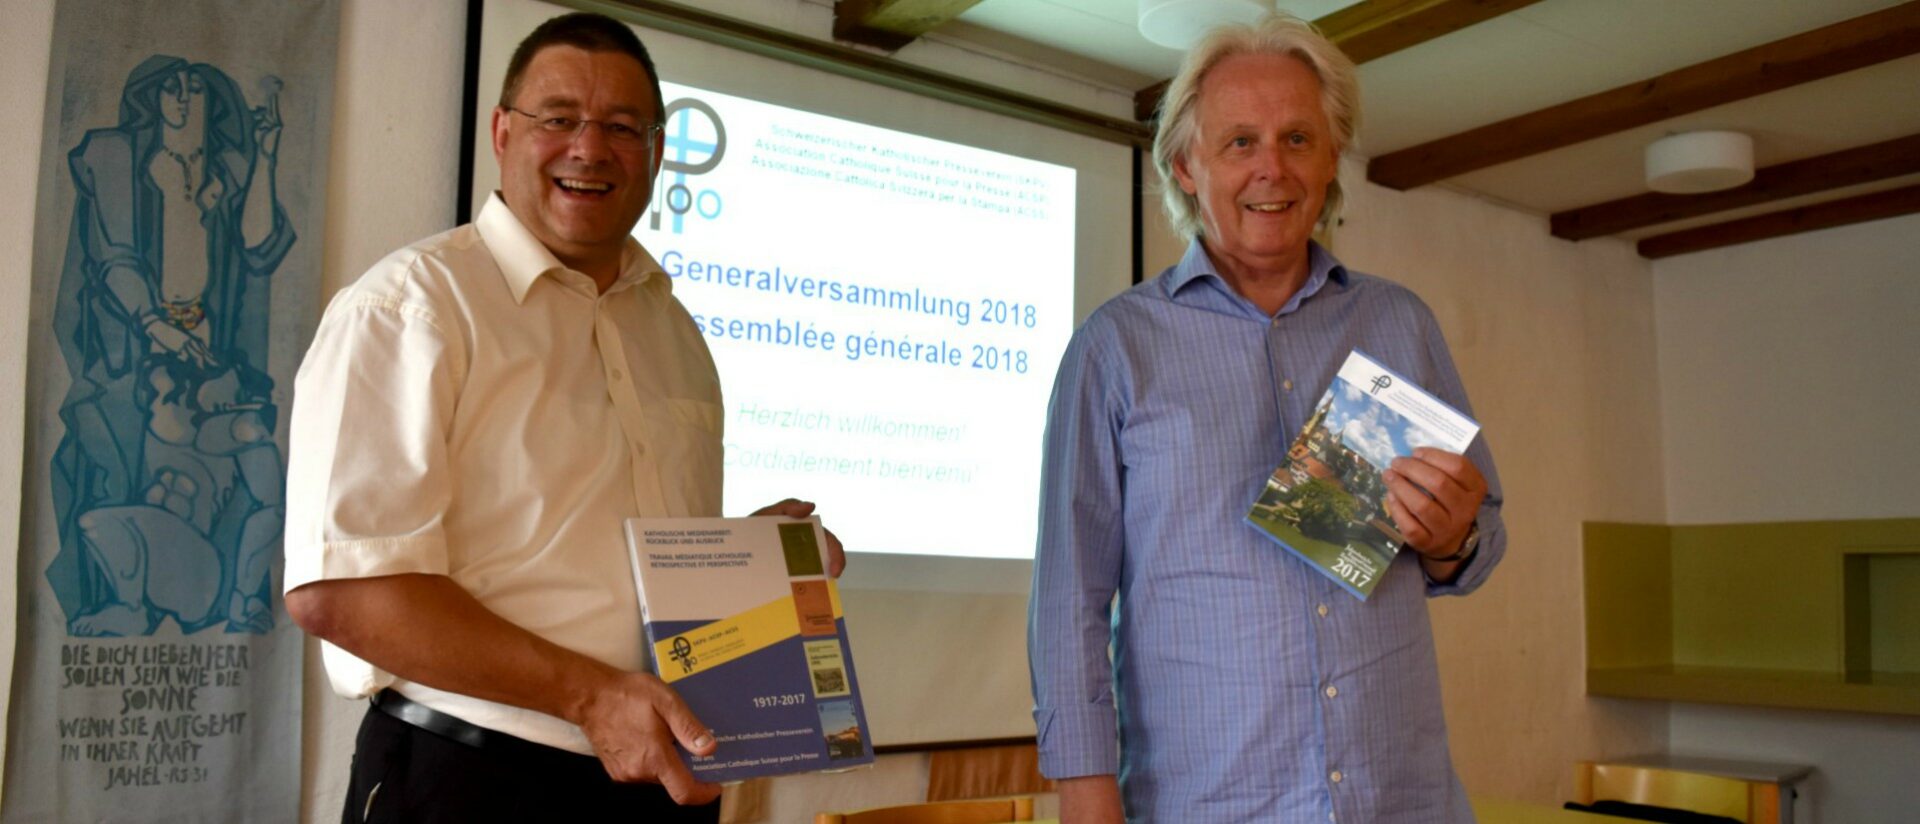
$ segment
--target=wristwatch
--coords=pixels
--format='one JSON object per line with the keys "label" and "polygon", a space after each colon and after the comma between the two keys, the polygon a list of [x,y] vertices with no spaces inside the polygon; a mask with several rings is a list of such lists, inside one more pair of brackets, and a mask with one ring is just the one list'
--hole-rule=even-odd
{"label": "wristwatch", "polygon": [[1471,527],[1460,548],[1452,554],[1441,557],[1433,557],[1429,556],[1430,560],[1438,562],[1454,562],[1463,560],[1471,556],[1478,548],[1480,535],[1477,520]]}

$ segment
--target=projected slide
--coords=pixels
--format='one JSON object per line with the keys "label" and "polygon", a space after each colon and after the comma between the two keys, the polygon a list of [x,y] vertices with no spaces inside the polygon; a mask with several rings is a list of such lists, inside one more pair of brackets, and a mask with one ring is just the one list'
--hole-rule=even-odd
{"label": "projected slide", "polygon": [[673,291],[695,317],[719,365],[726,401],[726,512],[736,515],[788,495],[816,500],[827,522],[854,551],[982,557],[1031,557],[1045,411],[1055,370],[1073,325],[1075,173],[1073,169],[668,83],[665,161],[650,209],[635,233],[673,279]]}

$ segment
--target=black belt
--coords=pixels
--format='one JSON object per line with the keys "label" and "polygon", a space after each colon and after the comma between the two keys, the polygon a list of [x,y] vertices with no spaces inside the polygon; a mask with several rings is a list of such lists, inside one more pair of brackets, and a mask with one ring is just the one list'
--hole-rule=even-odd
{"label": "black belt", "polygon": [[385,714],[413,726],[475,748],[483,749],[498,743],[491,739],[512,737],[481,727],[413,701],[392,690],[382,690],[371,698],[373,706]]}
{"label": "black belt", "polygon": [[577,759],[590,757],[529,741],[504,733],[482,727],[418,703],[391,689],[385,689],[371,697],[372,706],[384,714],[415,727],[465,745],[481,750],[510,751],[546,757],[563,756]]}

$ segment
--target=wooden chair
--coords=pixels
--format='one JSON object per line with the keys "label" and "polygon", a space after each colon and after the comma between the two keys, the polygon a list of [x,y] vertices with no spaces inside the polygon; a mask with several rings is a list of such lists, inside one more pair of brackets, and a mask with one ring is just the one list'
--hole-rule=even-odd
{"label": "wooden chair", "polygon": [[1651,805],[1731,818],[1750,824],[1777,824],[1781,819],[1782,792],[1779,783],[1639,764],[1615,764],[1581,761],[1576,764],[1576,802],[1589,805],[1600,799]]}
{"label": "wooden chair", "polygon": [[1032,821],[1034,804],[1032,797],[1019,797],[1008,799],[951,801],[914,804],[842,813],[818,813],[813,824],[1000,824],[1004,822]]}

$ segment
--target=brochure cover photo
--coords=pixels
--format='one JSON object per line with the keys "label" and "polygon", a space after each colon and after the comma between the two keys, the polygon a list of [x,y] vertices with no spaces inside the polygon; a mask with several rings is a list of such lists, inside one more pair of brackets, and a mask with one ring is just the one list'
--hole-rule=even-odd
{"label": "brochure cover photo", "polygon": [[710,758],[681,752],[697,779],[719,783],[754,777],[852,767],[871,763],[874,758],[837,587],[825,573],[824,539],[817,519],[747,518],[632,519],[625,524],[653,671],[679,693],[698,718],[710,727],[719,746]]}
{"label": "brochure cover photo", "polygon": [[1479,431],[1478,423],[1356,349],[1348,356],[1288,453],[1288,460],[1273,472],[1245,520],[1364,600],[1373,590],[1406,540],[1392,522],[1385,503],[1387,492],[1381,473],[1395,457],[1410,455],[1415,448],[1425,446],[1462,453]]}

